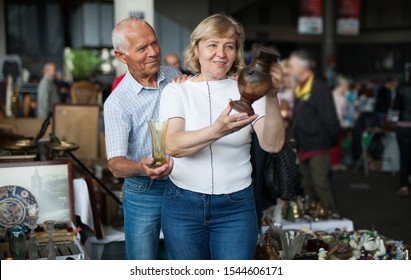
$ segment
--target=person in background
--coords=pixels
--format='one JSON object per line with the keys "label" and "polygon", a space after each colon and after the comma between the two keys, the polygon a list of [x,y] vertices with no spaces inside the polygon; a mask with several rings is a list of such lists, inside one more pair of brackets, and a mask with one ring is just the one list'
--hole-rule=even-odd
{"label": "person in background", "polygon": [[60,99],[61,104],[62,103],[70,103],[70,84],[65,81],[62,72],[58,71],[57,70],[55,81]]}
{"label": "person in background", "polygon": [[380,88],[377,93],[375,107],[374,106],[374,111],[376,115],[377,120],[377,125],[379,126],[383,125],[389,109],[391,109],[393,105],[395,99],[396,91],[398,85],[398,81],[394,78],[387,78],[384,82],[382,86]]}
{"label": "person in background", "polygon": [[221,14],[215,14],[203,20],[195,29],[191,35],[189,44],[185,51],[186,66],[197,75],[182,84],[171,83],[164,89],[160,105],[160,118],[168,120],[166,140],[166,149],[169,155],[174,157],[175,165],[168,181],[164,195],[162,215],[162,228],[172,259],[252,259],[255,251],[258,232],[258,225],[251,176],[252,170],[250,155],[251,133],[255,131],[262,148],[269,152],[277,152],[282,148],[285,134],[277,97],[282,81],[281,65],[275,64],[271,67],[272,87],[265,96],[252,104],[256,114],[249,116],[245,113],[235,112],[230,105],[230,100],[238,100],[240,96],[236,79],[231,79],[244,67],[244,31],[241,25],[232,18]]}
{"label": "person in background", "polygon": [[401,185],[400,189],[396,193],[396,195],[405,197],[410,195],[411,161],[411,73],[406,71],[405,83],[399,88],[397,96],[396,96],[393,108],[394,110],[398,110],[399,115],[398,120],[396,124],[396,136],[400,153],[400,181]]}
{"label": "person in background", "polygon": [[122,80],[125,77],[126,73],[122,73],[124,74],[121,74],[114,79],[116,80],[114,80],[111,88],[111,92],[115,91],[114,90]]}
{"label": "person in background", "polygon": [[367,128],[374,127],[377,125],[374,110],[376,98],[375,82],[367,78],[366,80],[357,85],[358,93],[357,97],[356,116],[352,129],[352,141],[351,156],[353,163],[357,164],[361,163],[362,159],[363,133]]}
{"label": "person in background", "polygon": [[294,104],[295,96],[294,89],[295,87],[293,78],[292,78],[288,72],[288,60],[286,59],[280,62],[283,70],[284,76],[283,78],[284,82],[283,86],[281,90],[278,94],[280,101],[281,113],[284,120],[286,130],[288,131],[289,127],[290,120],[292,117],[292,112]]}
{"label": "person in background", "polygon": [[58,89],[55,83],[55,81],[57,70],[57,64],[50,62],[44,65],[43,70],[43,76],[38,85],[37,90],[37,118],[45,119],[48,115],[53,109],[54,104],[60,103],[60,98],[58,93]]}
{"label": "person in background", "polygon": [[180,60],[177,54],[171,53],[167,54],[165,56],[164,62],[165,60],[165,65],[168,66],[173,67],[180,71],[182,74],[191,75],[193,74],[189,71],[182,68]]}
{"label": "person in background", "polygon": [[[347,111],[348,101],[346,94],[348,90],[349,86],[349,80],[342,75],[337,76],[334,90],[332,91],[334,103],[336,108],[337,116],[341,127],[346,129],[346,123],[345,119]],[[331,166],[333,170],[345,169],[345,166],[341,163],[342,159],[341,154],[342,146],[345,135],[345,131],[341,130],[340,136],[338,142],[338,143],[335,147],[331,149],[330,154]]]}
{"label": "person in background", "polygon": [[289,60],[288,68],[289,74],[296,80],[296,98],[294,106],[290,135],[297,141],[297,154],[300,170],[302,174],[302,186],[307,199],[318,203],[326,210],[336,213],[337,209],[330,186],[329,174],[330,168],[330,160],[329,151],[337,144],[340,133],[340,127],[335,106],[331,92],[326,82],[315,76],[313,71],[315,64],[314,60],[311,54],[305,50],[298,50],[291,53]]}
{"label": "person in background", "polygon": [[155,169],[149,167],[153,162],[151,141],[147,120],[158,118],[160,96],[164,88],[173,78],[178,76],[179,72],[174,68],[160,66],[161,56],[161,50],[155,33],[152,27],[145,21],[131,16],[117,24],[112,31],[112,40],[116,57],[127,66],[127,72],[122,80],[104,103],[104,118],[108,167],[115,177],[124,178],[123,191],[124,226],[126,259],[157,259],[160,230],[162,199],[167,178],[173,167],[173,159],[169,159],[169,163]]}

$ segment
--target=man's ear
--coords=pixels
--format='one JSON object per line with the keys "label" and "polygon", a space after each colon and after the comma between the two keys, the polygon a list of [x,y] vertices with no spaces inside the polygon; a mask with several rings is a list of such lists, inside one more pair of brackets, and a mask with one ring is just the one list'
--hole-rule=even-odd
{"label": "man's ear", "polygon": [[125,54],[122,52],[118,50],[114,50],[114,53],[117,58],[124,64],[128,64],[127,63],[125,59]]}

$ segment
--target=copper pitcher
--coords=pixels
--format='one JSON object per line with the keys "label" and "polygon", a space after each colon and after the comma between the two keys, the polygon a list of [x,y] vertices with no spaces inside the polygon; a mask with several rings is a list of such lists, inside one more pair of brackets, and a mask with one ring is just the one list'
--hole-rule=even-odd
{"label": "copper pitcher", "polygon": [[239,112],[245,112],[250,116],[254,114],[254,111],[252,107],[252,103],[264,96],[272,86],[272,82],[270,74],[270,68],[273,62],[278,62],[280,55],[276,49],[261,46],[256,44],[253,48],[253,58],[251,63],[240,71],[238,78],[238,84],[240,95],[240,100],[232,101],[230,104],[232,108]]}

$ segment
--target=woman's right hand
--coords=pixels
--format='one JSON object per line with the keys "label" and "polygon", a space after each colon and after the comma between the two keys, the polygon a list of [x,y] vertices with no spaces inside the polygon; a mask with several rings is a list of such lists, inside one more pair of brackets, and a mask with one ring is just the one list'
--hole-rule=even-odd
{"label": "woman's right hand", "polygon": [[233,133],[250,124],[259,116],[257,115],[248,116],[247,113],[240,113],[236,112],[230,115],[233,109],[230,105],[231,100],[229,100],[229,104],[220,115],[213,125],[220,137]]}

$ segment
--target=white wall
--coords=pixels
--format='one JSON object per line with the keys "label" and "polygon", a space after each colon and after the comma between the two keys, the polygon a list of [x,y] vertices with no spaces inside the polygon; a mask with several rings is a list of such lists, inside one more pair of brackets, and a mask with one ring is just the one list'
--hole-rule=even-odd
{"label": "white wall", "polygon": [[[209,0],[198,0],[194,1],[188,0],[180,0],[176,1],[164,0],[155,0],[155,15],[156,31],[162,52],[163,59],[166,53],[177,53],[183,63],[183,51],[188,44],[191,33],[198,24],[201,21],[209,15]],[[164,64],[164,59],[161,63]]]}
{"label": "white wall", "polygon": [[71,25],[72,48],[93,47],[108,47],[112,45],[111,40],[111,32],[114,25],[113,10],[113,6],[109,3],[85,3],[74,12],[70,23]]}
{"label": "white wall", "polygon": [[170,0],[155,0],[155,11],[167,16],[177,22],[183,26],[192,30],[197,26],[199,22],[205,18],[210,15],[210,9],[209,0]]}
{"label": "white wall", "polygon": [[156,31],[157,37],[161,47],[162,61],[161,65],[164,65],[164,60],[165,54],[170,53],[174,53],[178,54],[183,63],[182,55],[184,50],[188,44],[189,40],[192,30],[186,27],[172,19],[168,16],[160,13],[156,11],[155,15],[156,25]]}

